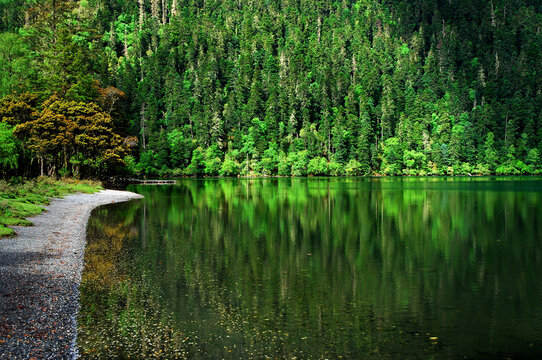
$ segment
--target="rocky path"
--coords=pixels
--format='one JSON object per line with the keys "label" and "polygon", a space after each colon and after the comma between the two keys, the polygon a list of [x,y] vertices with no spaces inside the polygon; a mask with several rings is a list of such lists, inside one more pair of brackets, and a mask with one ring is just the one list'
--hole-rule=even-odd
{"label": "rocky path", "polygon": [[78,287],[81,279],[86,238],[86,225],[92,209],[102,205],[142,198],[141,195],[129,192],[110,190],[104,190],[95,194],[79,194],[53,200],[44,213],[31,219],[35,226],[31,227],[16,227],[17,237],[0,240],[0,359],[71,359],[77,357],[76,339],[77,335],[76,317],[79,307],[78,300],[79,296]]}

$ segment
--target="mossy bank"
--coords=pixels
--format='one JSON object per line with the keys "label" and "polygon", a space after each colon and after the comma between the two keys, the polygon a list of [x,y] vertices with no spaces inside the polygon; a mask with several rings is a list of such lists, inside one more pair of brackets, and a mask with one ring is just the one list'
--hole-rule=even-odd
{"label": "mossy bank", "polygon": [[59,180],[46,177],[41,177],[31,180],[24,180],[16,179],[8,182],[4,181],[0,181],[0,237],[7,237],[15,235],[15,231],[9,227],[14,226],[31,226],[32,224],[27,218],[41,213],[44,209],[42,205],[49,205],[51,198],[61,198],[66,195],[74,193],[94,193],[103,189],[100,182],[89,180],[80,180],[67,178]]}

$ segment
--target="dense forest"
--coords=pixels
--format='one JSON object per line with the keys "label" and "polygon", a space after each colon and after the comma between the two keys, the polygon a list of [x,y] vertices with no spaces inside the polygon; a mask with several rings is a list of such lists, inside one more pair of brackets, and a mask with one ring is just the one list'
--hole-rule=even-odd
{"label": "dense forest", "polygon": [[0,174],[27,176],[48,173],[52,175],[100,176],[124,172],[142,176],[231,175],[450,175],[529,174],[540,173],[542,144],[542,3],[538,0],[393,0],[383,1],[261,0],[0,0]]}

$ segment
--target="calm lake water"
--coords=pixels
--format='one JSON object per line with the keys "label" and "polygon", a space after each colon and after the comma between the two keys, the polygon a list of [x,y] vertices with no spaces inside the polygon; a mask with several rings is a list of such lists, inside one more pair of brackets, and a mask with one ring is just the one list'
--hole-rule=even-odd
{"label": "calm lake water", "polygon": [[125,358],[262,359],[267,358],[308,359],[340,358],[379,359],[542,359],[542,178],[318,178],[181,180],[175,186],[134,186],[127,189],[145,195],[145,200],[96,208],[89,222],[79,321],[79,345],[82,358]]}

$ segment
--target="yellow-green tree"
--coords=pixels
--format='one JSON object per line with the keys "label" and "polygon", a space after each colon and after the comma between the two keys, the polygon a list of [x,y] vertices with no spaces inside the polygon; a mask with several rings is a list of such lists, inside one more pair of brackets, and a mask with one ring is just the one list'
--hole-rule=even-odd
{"label": "yellow-green tree", "polygon": [[36,107],[38,103],[37,96],[30,93],[25,92],[18,94],[11,94],[0,99],[0,122],[4,122],[11,125],[15,125],[27,122],[35,119],[39,115],[36,111]]}
{"label": "yellow-green tree", "polygon": [[[86,175],[102,175],[124,164],[123,159],[128,153],[127,148],[122,137],[116,133],[113,121],[110,115],[103,111],[97,104],[64,100],[55,95],[41,104],[43,110],[38,114],[33,114],[29,121],[21,121],[9,120],[17,125],[14,130],[15,136],[20,139],[31,153],[33,158],[38,160],[40,164],[40,174],[44,175],[45,169],[49,175],[57,175],[60,171],[61,175],[72,173],[76,176],[82,172]],[[17,117],[4,117],[11,120]],[[67,167],[71,163],[71,170]]]}
{"label": "yellow-green tree", "polygon": [[120,166],[124,165],[123,159],[128,153],[127,147],[124,143],[124,140],[116,131],[112,117],[101,109],[97,104],[62,100],[55,96],[43,103],[44,107],[73,121],[75,125],[73,134],[74,134],[70,149],[70,156],[73,167],[72,171],[77,174],[80,171],[96,174],[104,174]]}
{"label": "yellow-green tree", "polygon": [[40,161],[40,174],[44,176],[44,165],[47,165],[49,175],[55,175],[57,170],[56,166],[58,163],[58,155],[60,155],[66,166],[69,149],[73,146],[73,136],[76,125],[73,121],[61,114],[56,113],[49,108],[45,108],[37,119],[20,124],[15,127],[14,134],[23,141],[26,146],[31,152]]}

